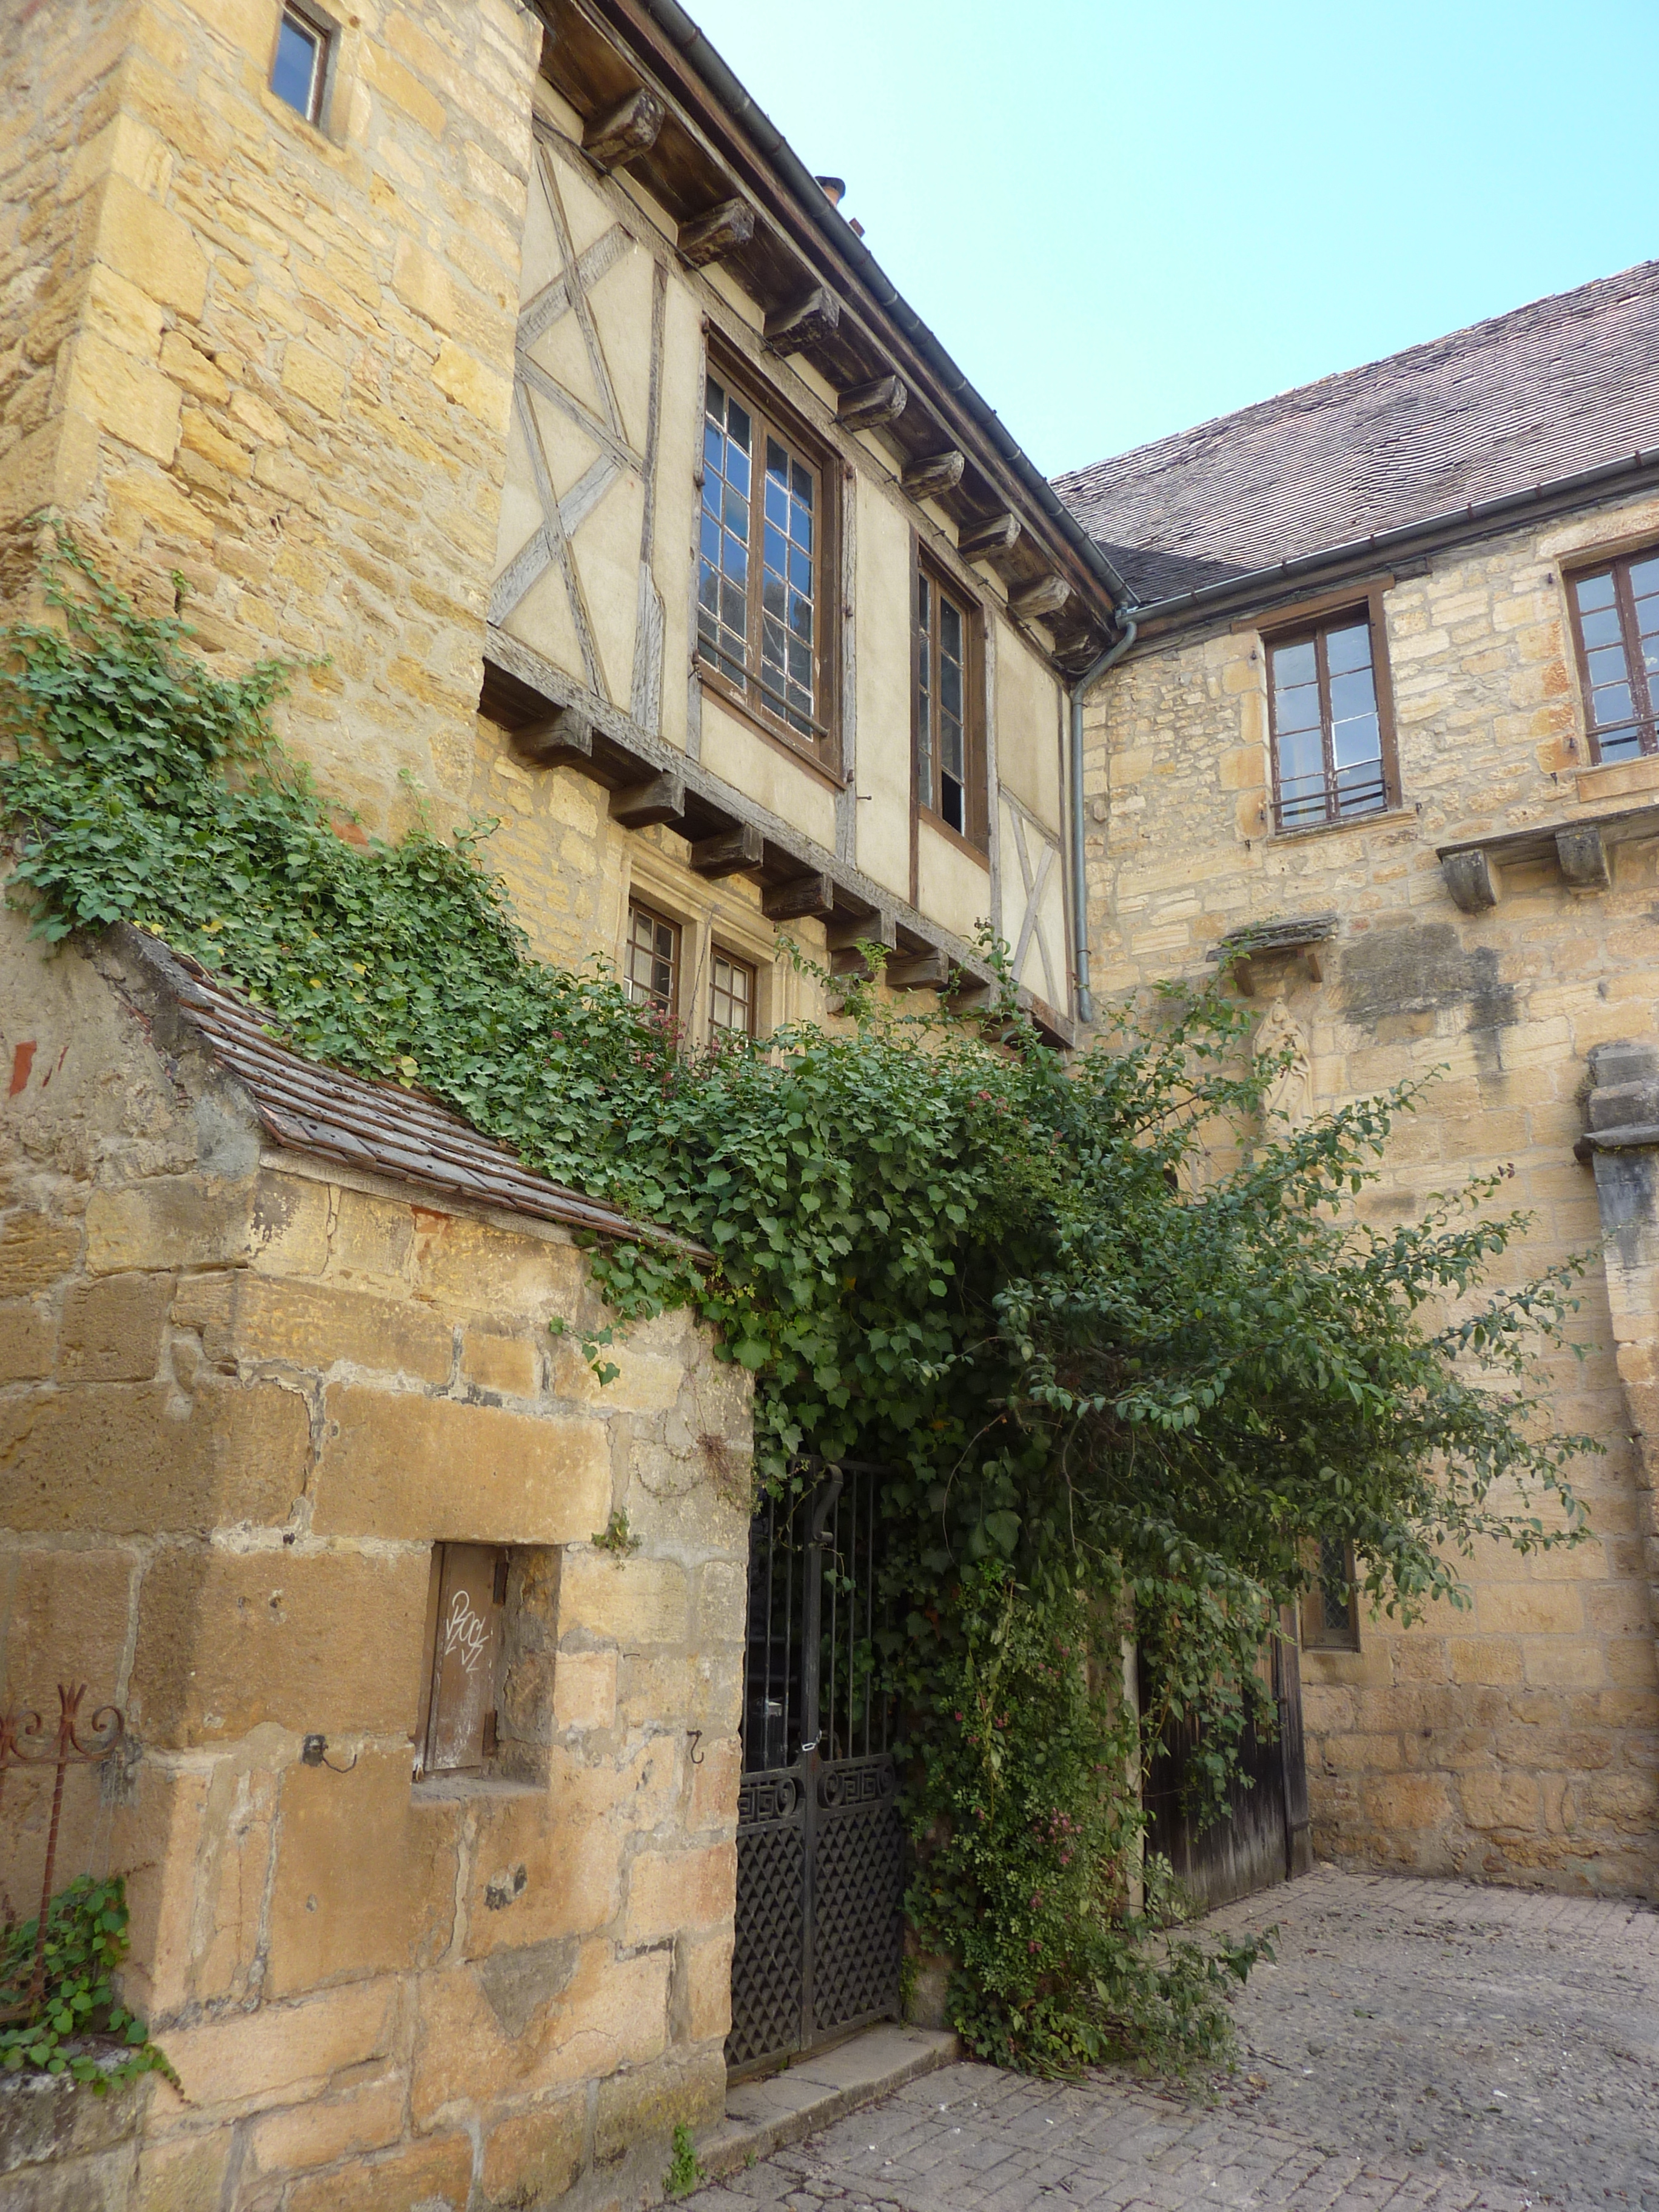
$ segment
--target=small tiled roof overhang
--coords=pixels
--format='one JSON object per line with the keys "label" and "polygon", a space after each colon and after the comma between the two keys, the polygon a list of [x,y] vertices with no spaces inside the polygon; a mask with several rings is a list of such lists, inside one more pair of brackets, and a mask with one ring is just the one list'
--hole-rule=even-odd
{"label": "small tiled roof overhang", "polygon": [[113,933],[117,950],[133,957],[173,1002],[179,1015],[246,1093],[262,1127],[277,1146],[349,1168],[392,1178],[486,1207],[590,1231],[604,1237],[646,1242],[677,1249],[702,1262],[711,1257],[704,1248],[551,1182],[526,1166],[507,1148],[482,1135],[464,1119],[422,1094],[387,1083],[370,1081],[301,1055],[271,1035],[272,1016],[216,978],[198,962],[125,925]]}

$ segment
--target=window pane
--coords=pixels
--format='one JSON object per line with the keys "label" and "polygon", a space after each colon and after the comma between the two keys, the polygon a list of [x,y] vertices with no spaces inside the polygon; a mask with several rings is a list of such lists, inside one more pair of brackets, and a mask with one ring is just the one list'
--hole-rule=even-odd
{"label": "window pane", "polygon": [[1330,683],[1330,696],[1333,721],[1339,724],[1356,715],[1375,714],[1376,701],[1371,671],[1367,667],[1356,672],[1340,675],[1333,673]]}
{"label": "window pane", "polygon": [[708,659],[735,682],[744,679],[747,631],[748,543],[750,527],[747,447],[750,434],[749,416],[712,376],[706,384],[703,511],[699,544],[699,648]]}
{"label": "window pane", "polygon": [[1314,641],[1309,640],[1292,645],[1273,648],[1270,653],[1273,683],[1276,691],[1316,683],[1317,667]]}
{"label": "window pane", "polygon": [[1610,606],[1595,610],[1583,616],[1580,624],[1581,633],[1586,647],[1618,643],[1621,633],[1616,607]]}
{"label": "window pane", "polygon": [[1581,612],[1587,612],[1594,609],[1613,607],[1616,602],[1612,574],[1608,573],[1577,580],[1575,589],[1577,604]]}
{"label": "window pane", "polygon": [[672,1018],[676,1010],[679,936],[678,927],[639,906],[631,906],[625,960],[624,984],[630,1000]]}
{"label": "window pane", "polygon": [[752,1035],[754,1031],[755,970],[748,964],[717,951],[713,955],[710,1017],[712,1028],[718,1032]]}
{"label": "window pane", "polygon": [[319,35],[285,12],[280,24],[276,52],[270,79],[270,89],[307,119],[313,119],[314,94],[321,43]]}
{"label": "window pane", "polygon": [[1639,599],[1646,595],[1659,593],[1659,554],[1632,562],[1630,568],[1630,578],[1633,595]]}
{"label": "window pane", "polygon": [[928,578],[919,579],[917,657],[918,681],[917,726],[917,795],[920,805],[933,806],[933,750],[932,617],[933,590]]}
{"label": "window pane", "polygon": [[814,735],[815,675],[812,649],[816,631],[811,501],[814,488],[811,472],[775,439],[769,436],[767,446],[766,520],[763,547],[761,685],[763,696],[802,734]]}
{"label": "window pane", "polygon": [[1361,669],[1370,672],[1371,664],[1369,623],[1358,623],[1329,631],[1326,638],[1328,666],[1332,677]]}

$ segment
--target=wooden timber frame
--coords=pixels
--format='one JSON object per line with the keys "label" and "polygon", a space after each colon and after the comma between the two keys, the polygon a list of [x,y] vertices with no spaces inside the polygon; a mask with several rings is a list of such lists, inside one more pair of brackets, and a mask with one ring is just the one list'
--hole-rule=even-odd
{"label": "wooden timber frame", "polygon": [[842,216],[808,202],[749,118],[721,104],[698,58],[702,45],[671,9],[647,0],[539,0],[545,25],[542,73],[583,119],[585,151],[602,174],[623,168],[665,211],[688,269],[718,264],[761,308],[767,348],[782,360],[800,356],[834,389],[841,423],[881,444],[908,497],[936,505],[957,529],[964,562],[984,563],[1001,580],[1012,620],[1044,624],[1053,646],[1046,649],[1062,678],[1076,674],[1098,653],[1114,624],[1114,595],[1097,550],[1003,432],[1000,452],[988,408],[938,350]]}

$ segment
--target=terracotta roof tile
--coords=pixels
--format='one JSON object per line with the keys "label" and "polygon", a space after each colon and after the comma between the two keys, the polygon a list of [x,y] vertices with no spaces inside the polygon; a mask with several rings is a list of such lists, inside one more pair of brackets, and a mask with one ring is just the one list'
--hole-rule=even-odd
{"label": "terracotta roof tile", "polygon": [[1633,455],[1659,445],[1659,261],[1651,261],[1056,478],[1055,487],[1143,600],[1175,595]]}
{"label": "terracotta roof tile", "polygon": [[635,1222],[607,1204],[557,1185],[525,1165],[511,1150],[481,1134],[460,1116],[421,1093],[363,1079],[295,1054],[270,1033],[275,1018],[194,961],[137,930],[123,928],[118,939],[174,1001],[180,1014],[246,1093],[262,1126],[277,1146],[507,1212],[592,1231],[603,1236],[668,1245],[702,1261],[710,1257],[702,1247],[659,1228]]}

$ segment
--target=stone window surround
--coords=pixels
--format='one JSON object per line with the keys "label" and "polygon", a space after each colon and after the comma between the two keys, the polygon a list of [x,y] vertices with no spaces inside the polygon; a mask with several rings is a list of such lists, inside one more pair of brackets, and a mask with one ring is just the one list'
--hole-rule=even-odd
{"label": "stone window surround", "polygon": [[1560,553],[1551,565],[1562,609],[1562,620],[1569,649],[1565,657],[1571,670],[1574,724],[1567,743],[1583,764],[1580,772],[1631,766],[1636,760],[1655,757],[1646,753],[1605,761],[1601,758],[1590,715],[1584,661],[1573,586],[1582,575],[1637,556],[1659,551],[1659,534],[1649,513],[1641,526],[1610,532],[1594,542],[1581,544]]}
{"label": "stone window surround", "polygon": [[[1262,662],[1269,796],[1267,809],[1270,836],[1285,838],[1376,824],[1407,812],[1402,797],[1385,606],[1386,593],[1395,580],[1391,574],[1280,606],[1233,623],[1232,629],[1253,632],[1259,641]],[[1383,807],[1326,821],[1288,825],[1277,824],[1278,763],[1271,725],[1271,700],[1267,684],[1267,653],[1273,645],[1291,640],[1299,631],[1322,629],[1344,614],[1359,614],[1363,610],[1369,623],[1384,793]]]}
{"label": "stone window surround", "polygon": [[[335,146],[343,143],[335,121],[342,76],[342,48],[345,34],[344,25],[313,0],[276,0],[270,62],[266,72],[267,97],[273,112],[291,125],[296,123],[315,132]],[[317,36],[320,43],[320,81],[312,115],[303,114],[270,88],[284,18],[291,15]]]}
{"label": "stone window surround", "polygon": [[[627,838],[626,875],[620,902],[619,955],[625,955],[629,908],[638,902],[676,925],[680,931],[677,1010],[682,1041],[688,1048],[707,1044],[711,1038],[710,994],[713,956],[716,948],[727,957],[740,960],[753,970],[752,1035],[764,1038],[784,1018],[775,969],[777,955],[775,927],[757,911],[751,920],[726,900],[717,909],[696,905],[687,899],[684,878],[666,864],[653,867],[652,850],[635,835]],[[623,959],[619,956],[617,973],[625,973]]]}

